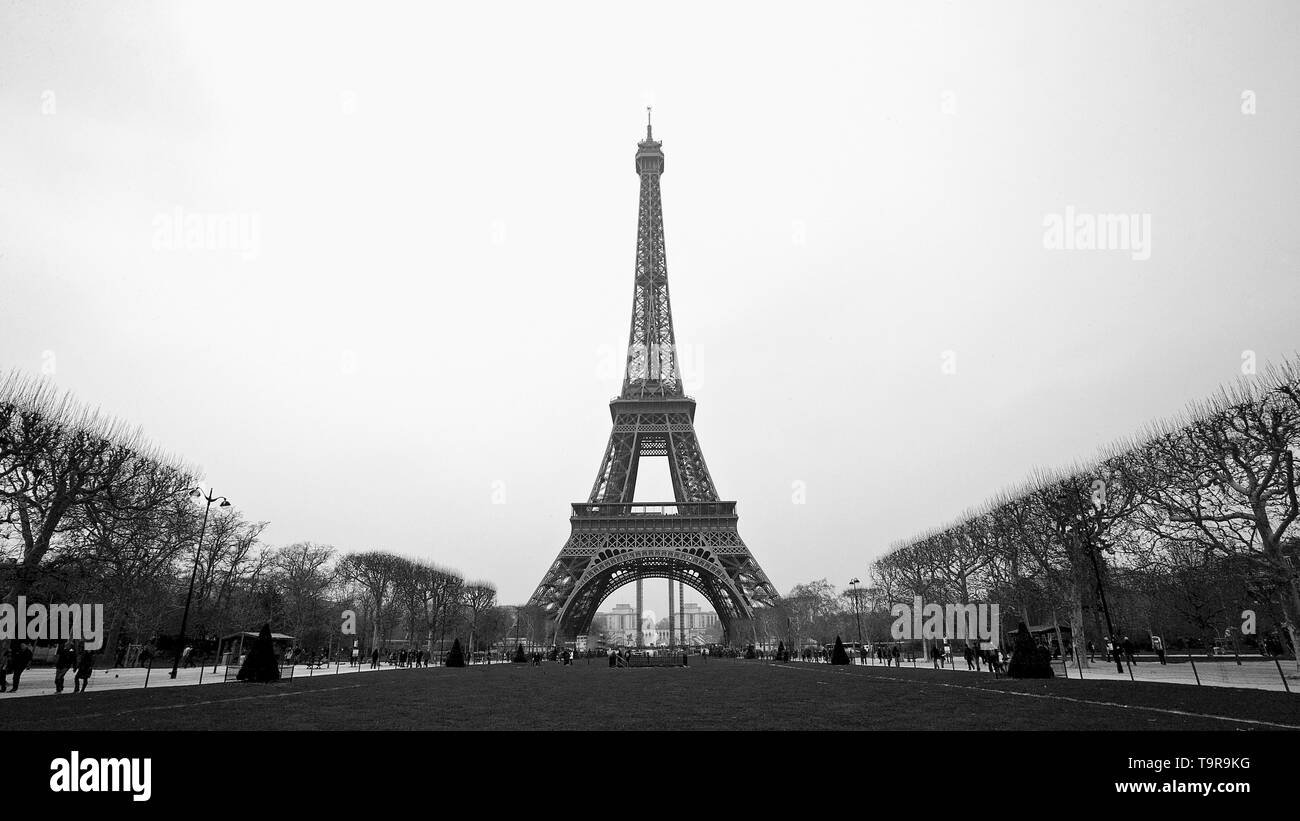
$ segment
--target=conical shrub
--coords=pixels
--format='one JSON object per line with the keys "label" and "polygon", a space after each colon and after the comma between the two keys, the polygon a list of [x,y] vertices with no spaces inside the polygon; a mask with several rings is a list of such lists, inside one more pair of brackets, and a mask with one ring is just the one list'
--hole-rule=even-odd
{"label": "conical shrub", "polygon": [[237,675],[239,681],[268,682],[280,680],[279,662],[275,655],[271,631],[268,623],[263,625]]}
{"label": "conical shrub", "polygon": [[446,658],[446,667],[465,667],[466,665],[464,654],[458,638],[456,638],[451,649]]}
{"label": "conical shrub", "polygon": [[831,663],[838,665],[847,665],[851,663],[840,637],[836,635],[835,643],[832,654]]}

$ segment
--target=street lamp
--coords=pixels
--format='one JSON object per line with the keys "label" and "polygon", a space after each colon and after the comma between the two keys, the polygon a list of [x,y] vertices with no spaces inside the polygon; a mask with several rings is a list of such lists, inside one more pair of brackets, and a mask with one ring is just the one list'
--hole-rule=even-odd
{"label": "street lamp", "polygon": [[[1067,524],[1064,529],[1074,537],[1079,539],[1086,548],[1094,570],[1098,593],[1102,606],[1118,672],[1122,675],[1125,671],[1121,659],[1118,638],[1115,632],[1104,591],[1100,568],[1090,531],[1086,533],[1082,525],[1087,517],[1085,513],[1072,514],[1078,521],[1078,527]],[[1090,504],[1096,511],[1097,529],[1100,529],[1100,521],[1105,508],[1104,500],[1093,499]],[[1062,494],[1063,501],[1067,495]]]}
{"label": "street lamp", "polygon": [[859,656],[865,659],[864,652],[860,610],[860,604],[857,587],[860,582],[859,578],[855,577],[851,579],[850,584],[853,588],[853,596],[855,615],[857,623],[858,641]]}
{"label": "street lamp", "polygon": [[173,667],[169,674],[170,679],[175,679],[177,675],[180,657],[185,641],[185,635],[200,555],[202,542],[205,533],[211,505],[220,498],[220,508],[229,508],[232,504],[223,496],[214,496],[210,492],[206,494],[198,487],[189,489],[190,498],[206,500],[205,512],[196,548],[180,632],[179,640],[174,657]]}

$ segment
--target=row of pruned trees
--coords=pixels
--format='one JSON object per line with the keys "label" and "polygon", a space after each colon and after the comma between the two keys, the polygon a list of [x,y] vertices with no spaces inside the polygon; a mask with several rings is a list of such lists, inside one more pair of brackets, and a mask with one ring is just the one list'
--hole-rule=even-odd
{"label": "row of pruned trees", "polygon": [[839,636],[846,642],[857,641],[860,627],[863,641],[867,643],[879,639],[888,632],[887,624],[882,626],[882,615],[869,599],[870,589],[854,585],[842,590],[824,578],[796,585],[773,606],[756,608],[752,624],[734,628],[733,642],[748,643],[751,634],[759,644],[775,647],[779,641],[793,652],[807,645],[827,645]]}
{"label": "row of pruned trees", "polygon": [[[937,603],[999,602],[1005,626],[1011,618],[1053,627],[1059,641],[1065,623],[1073,636],[1101,642],[1109,630],[1099,593],[1105,594],[1115,632],[1138,638],[1163,633],[1166,641],[1184,639],[1194,644],[1243,639],[1241,628],[1272,631],[1294,659],[1300,613],[1300,572],[1295,523],[1298,515],[1296,461],[1300,456],[1300,367],[1291,361],[1260,376],[1234,385],[1192,408],[1182,420],[1154,425],[1133,440],[1112,448],[1095,462],[1057,473],[1037,473],[1018,489],[997,497],[951,524],[897,544],[871,566],[871,596],[882,602],[908,602],[915,596]],[[1255,624],[1242,617],[1245,611],[1255,612]]]}
{"label": "row of pruned trees", "polygon": [[495,585],[483,580],[467,580],[455,572],[432,563],[378,550],[346,554],[336,565],[337,576],[358,616],[359,632],[368,647],[401,646],[434,650],[456,637],[470,649],[485,649],[518,635],[521,641],[527,637],[528,629],[520,618],[521,609],[499,605]]}
{"label": "row of pruned trees", "polygon": [[191,574],[195,583],[186,634],[201,647],[211,638],[270,623],[308,648],[337,648],[347,640],[341,633],[343,611],[364,613],[370,643],[388,641],[399,626],[406,641],[428,641],[433,634],[470,641],[495,638],[504,615],[497,611],[493,585],[465,580],[452,571],[380,551],[343,554],[329,546],[301,543],[275,548],[260,543],[267,522],[250,521],[232,508],[214,508],[199,545],[204,509],[188,493],[201,479],[196,469],[158,450],[138,432],[81,406],[46,382],[11,372],[0,376],[0,594],[5,602],[89,602],[105,604],[105,648],[110,660],[120,659],[119,648],[153,644],[165,652],[179,629]]}

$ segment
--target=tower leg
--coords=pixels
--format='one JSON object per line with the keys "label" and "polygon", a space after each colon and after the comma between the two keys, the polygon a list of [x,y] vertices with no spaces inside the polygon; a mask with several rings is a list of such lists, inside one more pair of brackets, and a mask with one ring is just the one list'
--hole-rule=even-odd
{"label": "tower leg", "polygon": [[670,648],[675,646],[677,637],[675,630],[674,587],[671,577],[668,581],[668,608],[669,612],[668,617],[669,624],[668,639],[668,644]]}
{"label": "tower leg", "polygon": [[636,585],[636,647],[643,647],[644,636],[644,632],[643,628],[644,624],[643,591],[643,580],[638,579]]}
{"label": "tower leg", "polygon": [[678,622],[681,635],[681,643],[683,647],[687,647],[687,629],[685,619],[685,612],[684,607],[685,603],[684,582],[678,582],[679,594],[678,598],[679,616]]}

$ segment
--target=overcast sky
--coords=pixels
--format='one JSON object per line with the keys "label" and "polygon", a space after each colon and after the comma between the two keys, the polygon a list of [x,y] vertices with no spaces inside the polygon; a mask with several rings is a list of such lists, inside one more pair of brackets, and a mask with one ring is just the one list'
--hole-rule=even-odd
{"label": "overcast sky", "polygon": [[[632,161],[650,102],[667,162],[662,187],[675,324],[703,450],[722,497],[739,501],[740,532],[779,590],[824,576],[841,588],[891,542],[947,521],[1038,467],[1070,463],[1236,378],[1249,350],[1261,366],[1296,351],[1300,279],[1300,7],[1293,3],[755,4],[31,3],[0,5],[0,367],[43,373],[192,462],[279,546],[300,540],[421,555],[498,584],[503,602],[525,601],[568,536],[569,503],[587,498],[610,431],[607,401],[618,392],[631,303],[638,182]],[[1140,231],[1121,249],[1052,248],[1045,227],[1069,215],[1136,215]],[[643,464],[640,498],[670,496],[670,485]],[[185,233],[227,219],[235,233]],[[661,581],[647,606],[664,607]]]}

